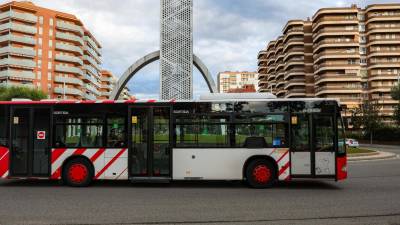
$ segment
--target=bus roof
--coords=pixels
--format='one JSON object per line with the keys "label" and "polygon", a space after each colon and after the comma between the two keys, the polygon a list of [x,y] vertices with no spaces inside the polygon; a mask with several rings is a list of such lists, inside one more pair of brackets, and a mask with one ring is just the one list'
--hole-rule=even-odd
{"label": "bus roof", "polygon": [[214,102],[218,103],[229,102],[240,102],[245,101],[260,102],[282,102],[305,101],[309,102],[324,101],[335,101],[340,107],[340,103],[338,99],[326,98],[292,98],[288,99],[284,98],[278,99],[263,99],[248,98],[244,99],[229,99],[207,100],[172,100],[168,101],[164,100],[156,100],[152,99],[148,100],[90,100],[86,101],[74,100],[44,100],[38,101],[22,100],[4,101],[0,101],[0,105],[45,105],[68,104],[140,104],[149,103],[147,104],[154,103],[185,103],[208,102]]}

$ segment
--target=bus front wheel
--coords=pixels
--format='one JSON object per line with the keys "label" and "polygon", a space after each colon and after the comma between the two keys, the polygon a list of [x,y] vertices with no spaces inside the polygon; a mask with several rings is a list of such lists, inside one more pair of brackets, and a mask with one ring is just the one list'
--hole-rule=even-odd
{"label": "bus front wheel", "polygon": [[256,188],[268,188],[272,186],[276,183],[276,173],[275,168],[271,162],[267,160],[263,159],[256,159],[251,162],[248,165],[246,169],[246,174],[247,182],[251,187]]}
{"label": "bus front wheel", "polygon": [[63,170],[63,179],[66,184],[73,187],[87,187],[92,182],[93,178],[93,170],[89,162],[86,160],[82,158],[75,158],[66,163],[66,164]]}

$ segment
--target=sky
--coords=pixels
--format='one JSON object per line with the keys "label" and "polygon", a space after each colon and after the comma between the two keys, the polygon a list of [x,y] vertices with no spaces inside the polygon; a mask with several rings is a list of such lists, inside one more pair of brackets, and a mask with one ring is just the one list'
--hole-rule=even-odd
{"label": "sky", "polygon": [[[288,20],[295,19],[306,19],[314,14],[319,8],[330,7],[348,7],[356,3],[360,8],[370,4],[399,2],[400,0],[354,0],[350,1],[346,0],[194,0],[194,53],[202,59],[214,76],[215,82],[218,73],[224,71],[257,71],[257,53],[264,48],[268,42],[280,35],[282,29]],[[103,68],[109,70],[118,77],[122,75],[127,68],[143,56],[159,49],[160,0],[30,0],[36,5],[76,15],[103,46]],[[132,94],[139,98],[158,98],[159,92],[159,67],[158,62],[154,62],[140,71],[128,84]],[[200,74],[194,67],[194,96],[208,92],[207,86]],[[10,0],[0,0],[0,2],[7,2]]]}

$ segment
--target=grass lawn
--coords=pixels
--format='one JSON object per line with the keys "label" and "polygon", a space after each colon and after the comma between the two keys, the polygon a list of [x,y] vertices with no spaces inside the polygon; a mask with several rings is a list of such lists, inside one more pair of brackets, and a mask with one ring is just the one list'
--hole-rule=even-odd
{"label": "grass lawn", "polygon": [[348,147],[347,149],[347,153],[350,154],[355,154],[366,153],[370,153],[374,152],[374,151],[366,149],[360,148]]}

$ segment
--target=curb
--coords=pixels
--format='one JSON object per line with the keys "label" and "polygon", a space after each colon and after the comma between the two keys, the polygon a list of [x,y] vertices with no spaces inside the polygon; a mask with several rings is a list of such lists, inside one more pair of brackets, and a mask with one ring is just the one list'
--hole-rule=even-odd
{"label": "curb", "polygon": [[378,151],[375,153],[363,154],[363,156],[359,155],[350,157],[348,157],[348,161],[350,162],[361,161],[378,160],[382,160],[391,159],[397,158],[399,156],[397,154],[386,152]]}

